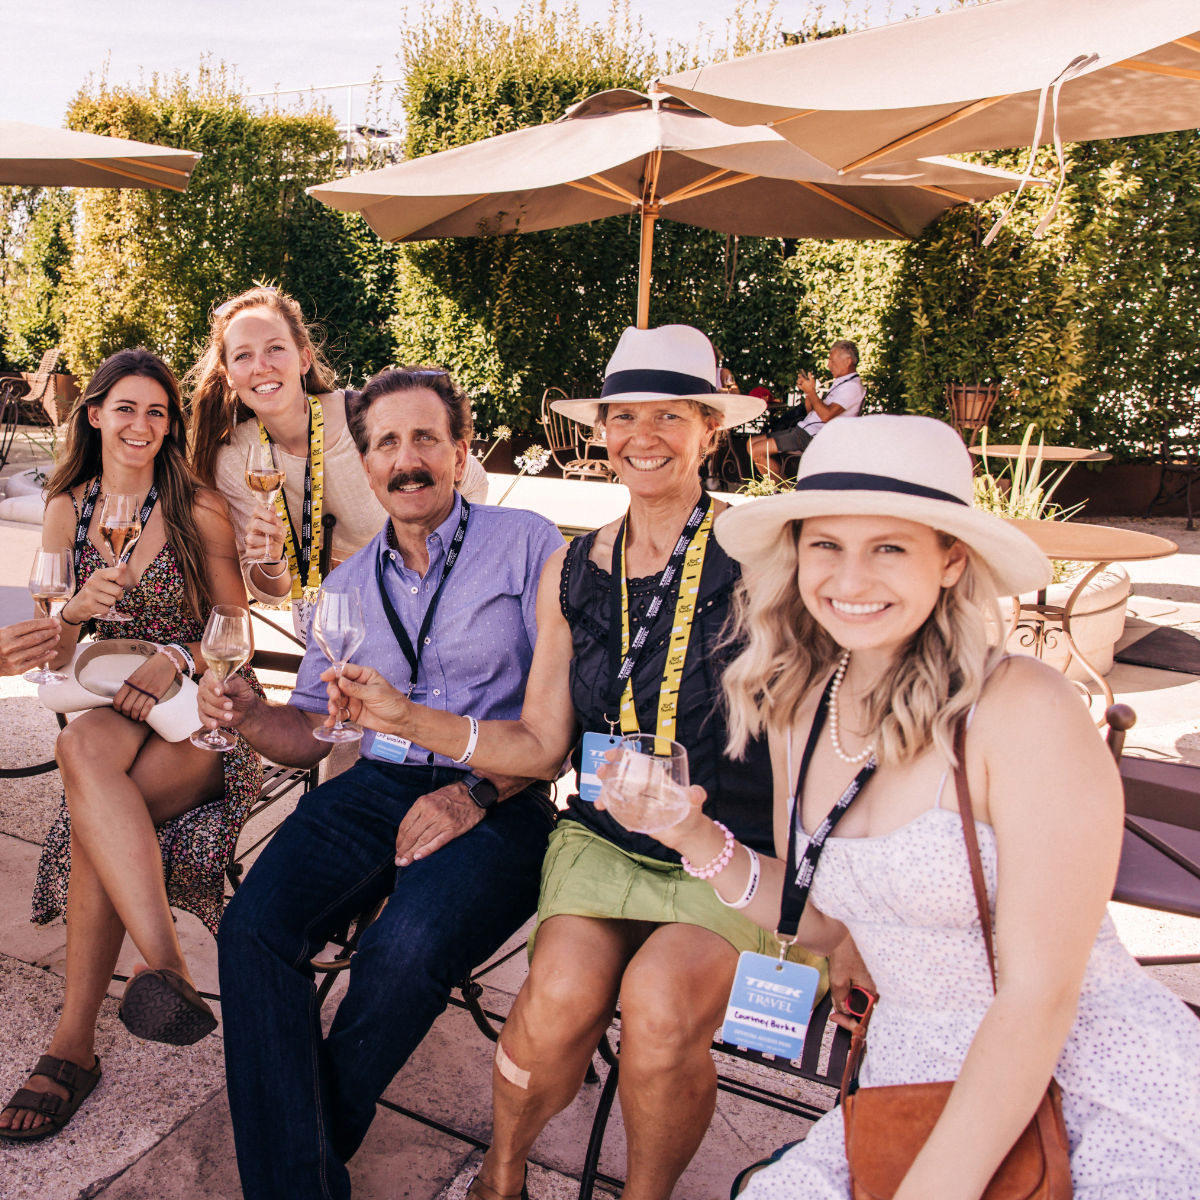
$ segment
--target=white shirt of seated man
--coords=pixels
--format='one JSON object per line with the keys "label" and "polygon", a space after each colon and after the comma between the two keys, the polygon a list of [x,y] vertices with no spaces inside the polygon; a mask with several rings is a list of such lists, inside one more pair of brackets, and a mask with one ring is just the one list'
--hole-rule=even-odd
{"label": "white shirt of seated man", "polygon": [[837,416],[855,417],[860,415],[865,393],[865,389],[857,372],[858,352],[855,344],[845,341],[836,341],[831,349],[827,365],[833,383],[819,396],[814,375],[802,372],[798,375],[797,384],[803,394],[808,414],[799,424],[799,428],[814,436],[825,423]]}

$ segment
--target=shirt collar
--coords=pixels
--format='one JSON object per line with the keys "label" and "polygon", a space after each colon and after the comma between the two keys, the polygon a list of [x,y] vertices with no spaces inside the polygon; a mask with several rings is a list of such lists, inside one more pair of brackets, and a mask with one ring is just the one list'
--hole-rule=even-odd
{"label": "shirt collar", "polygon": [[[446,519],[427,536],[426,542],[431,568],[449,545],[457,529],[461,517],[462,499],[455,489],[453,503]],[[378,556],[385,561],[391,560],[392,552],[389,533],[390,516],[378,536]],[[402,566],[402,560],[398,557],[394,560],[398,568]]]}

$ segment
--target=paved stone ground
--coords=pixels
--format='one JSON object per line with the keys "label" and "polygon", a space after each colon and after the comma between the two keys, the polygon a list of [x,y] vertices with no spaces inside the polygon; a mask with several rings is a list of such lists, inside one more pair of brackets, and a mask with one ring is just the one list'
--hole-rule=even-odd
{"label": "paved stone ground", "polygon": [[[106,1077],[63,1135],[37,1145],[0,1148],[0,1198],[70,1200],[104,1195],[105,1200],[240,1200],[221,1059],[221,1030],[193,1048],[177,1049],[136,1041],[114,1016],[122,984],[115,983],[101,1016],[98,1042]],[[36,779],[0,784],[0,994],[6,1003],[0,1034],[0,1104],[44,1049],[61,1003],[65,929],[60,921],[40,930],[28,923],[28,900],[41,843],[61,794],[56,772]],[[490,1067],[492,1048],[461,1009],[449,1009],[385,1094],[384,1099],[485,1142],[490,1135]],[[358,1199],[461,1200],[480,1159],[475,1147],[383,1106],[366,1141],[350,1167]],[[723,1093],[705,1143],[674,1193],[678,1200],[723,1198],[736,1170],[806,1132],[806,1123]],[[1200,678],[1118,665],[1108,678],[1120,697],[1138,710],[1139,722],[1128,742],[1132,753],[1200,762]],[[1178,540],[1182,554],[1162,562],[1129,565],[1136,584],[1124,641],[1132,641],[1162,623],[1200,630],[1200,534],[1187,535],[1180,520],[1127,523]],[[535,1200],[566,1200],[574,1195],[600,1087],[585,1086],[572,1106],[551,1123],[534,1149],[529,1188]],[[0,680],[0,767],[50,759],[57,726],[37,703],[34,689],[20,680]],[[1200,944],[1200,921],[1114,905],[1110,906],[1123,940],[1134,954],[1194,953]],[[0,624],[30,615],[25,575],[40,530],[0,522]],[[179,913],[181,939],[202,991],[217,992],[215,943],[195,918]],[[526,974],[523,954],[487,977],[485,1007],[505,1014]],[[1191,1001],[1200,1003],[1200,967],[1154,968],[1154,974]],[[618,1112],[613,1113],[601,1163],[603,1172],[622,1178],[626,1150]],[[723,1058],[722,1071],[770,1086],[779,1078]],[[291,809],[284,802],[245,835],[252,841]],[[803,1085],[786,1089],[799,1098],[815,1099],[818,1089]],[[127,944],[118,972],[129,973],[135,954]],[[335,988],[325,1010],[330,1021],[342,988]]]}

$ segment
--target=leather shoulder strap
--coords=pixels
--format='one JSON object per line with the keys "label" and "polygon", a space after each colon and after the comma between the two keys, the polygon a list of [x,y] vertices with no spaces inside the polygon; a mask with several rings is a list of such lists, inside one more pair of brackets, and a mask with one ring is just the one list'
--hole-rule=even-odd
{"label": "leather shoulder strap", "polygon": [[963,715],[955,730],[954,751],[957,762],[954,772],[959,808],[977,906],[994,990],[996,990],[996,974],[992,924],[972,805],[970,797],[966,770],[965,747],[967,716]]}

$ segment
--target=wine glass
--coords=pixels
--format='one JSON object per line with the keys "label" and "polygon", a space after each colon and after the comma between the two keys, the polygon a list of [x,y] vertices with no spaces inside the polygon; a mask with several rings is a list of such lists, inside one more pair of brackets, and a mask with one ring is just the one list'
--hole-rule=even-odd
{"label": "wine glass", "polygon": [[[261,497],[263,506],[268,512],[272,509],[278,492],[285,482],[286,475],[278,447],[273,443],[252,442],[247,450],[246,477],[247,486]],[[263,549],[263,557],[252,561],[266,565],[273,565],[279,561],[265,557],[269,552],[269,539]]]}
{"label": "wine glass", "polygon": [[[356,586],[338,585],[325,585],[320,592],[312,625],[312,632],[322,650],[334,666],[336,675],[340,678],[347,662],[363,642],[366,633],[359,590]],[[316,727],[313,736],[319,740],[337,743],[357,740],[362,737],[363,729],[351,722],[343,722],[340,718],[332,728]]]}
{"label": "wine glass", "polygon": [[[201,642],[201,652],[209,668],[219,683],[223,683],[251,658],[253,651],[253,643],[249,612],[240,606],[218,605],[212,608]],[[200,729],[191,735],[191,742],[199,748],[219,752],[231,751],[237,744],[236,732],[218,727],[212,730]]]}
{"label": "wine glass", "polygon": [[[100,513],[99,530],[101,538],[110,553],[111,566],[115,567],[128,560],[142,532],[137,495],[111,493],[105,495]],[[114,604],[99,620],[115,622],[127,622],[133,619],[129,615],[118,611]]]}
{"label": "wine glass", "polygon": [[[69,549],[53,550],[38,549],[35,553],[29,581],[29,588],[39,615],[49,618],[55,606],[60,609],[74,592],[73,552]],[[66,682],[70,677],[62,672],[50,670],[48,662],[45,666],[25,672],[22,677],[27,681],[39,684]]]}
{"label": "wine glass", "polygon": [[674,826],[684,819],[690,810],[688,756],[684,746],[667,738],[636,734],[624,739],[621,744],[621,756],[610,775],[603,781],[601,794],[605,807],[622,826],[633,832],[652,834]]}

